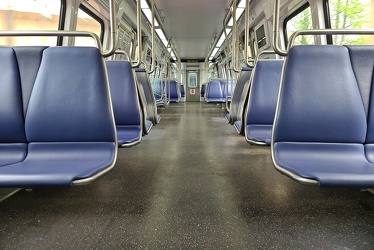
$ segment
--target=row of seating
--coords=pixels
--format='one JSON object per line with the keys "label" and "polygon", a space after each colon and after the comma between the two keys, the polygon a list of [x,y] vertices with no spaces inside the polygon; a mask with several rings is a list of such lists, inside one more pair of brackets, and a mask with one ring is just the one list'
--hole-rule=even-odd
{"label": "row of seating", "polygon": [[[176,103],[180,102],[182,95],[183,90],[181,86],[185,86],[180,84],[177,81],[173,80],[167,81],[169,80],[163,81],[165,80],[153,80],[151,84],[151,87],[154,94],[154,98],[156,99],[156,104],[160,106],[166,104],[170,99],[170,102],[175,103]],[[170,83],[170,96],[169,93],[169,81]]]}
{"label": "row of seating", "polygon": [[250,83],[250,79],[252,71],[252,67],[243,67],[238,78],[237,83],[235,87],[230,105],[230,109],[229,113],[225,116],[226,120],[232,125],[236,124],[235,128],[239,129],[238,131],[240,135],[241,133],[241,118],[244,111],[244,106],[247,101],[248,94]]}
{"label": "row of seating", "polygon": [[304,184],[317,184],[324,187],[351,187],[374,188],[374,100],[372,88],[373,82],[374,46],[359,46],[315,45],[313,46],[295,46],[290,49],[284,67],[283,77],[281,81],[279,97],[273,131],[272,154],[275,167],[281,172]]}
{"label": "row of seating", "polygon": [[2,71],[0,80],[0,187],[68,186],[88,183],[110,170],[114,165],[117,154],[117,138],[109,87],[107,79],[106,68],[100,51],[96,48],[62,47],[0,47],[0,63]]}
{"label": "row of seating", "polygon": [[246,139],[249,143],[270,145],[272,129],[276,106],[280,79],[284,60],[270,59],[262,59],[257,61],[252,74],[253,74],[248,99],[245,111],[244,122],[245,126],[243,126]]}
{"label": "row of seating", "polygon": [[249,67],[243,68],[239,76],[237,84],[234,92],[233,99],[230,105],[230,112],[226,116],[227,121],[234,126],[239,135],[244,135],[247,141],[252,144],[266,145],[270,145],[272,127],[276,105],[280,77],[283,64],[283,60],[269,59],[258,59],[253,69]]}
{"label": "row of seating", "polygon": [[140,142],[142,135],[148,134],[150,127],[160,122],[147,72],[143,69],[136,69],[136,78],[130,62],[126,61],[104,61],[98,48],[84,47],[0,47],[0,63],[3,73],[0,78],[0,187],[21,187],[28,188],[44,186],[69,186],[89,183],[113,168],[117,154],[117,148],[132,146]]}
{"label": "row of seating", "polygon": [[[349,187],[374,188],[374,146],[373,91],[371,91],[373,82],[374,46],[335,46],[316,45],[314,46],[295,46],[290,49],[286,60],[258,60],[253,70],[250,80],[246,83],[250,85],[244,116],[245,132],[246,140],[252,144],[271,145],[273,162],[277,170],[297,181],[304,184],[317,184],[322,187]],[[233,123],[238,124],[240,119]]]}
{"label": "row of seating", "polygon": [[[169,80],[171,81],[166,81],[164,85],[165,85],[165,90],[167,98],[169,99],[171,103],[176,103],[180,102],[181,96],[180,85],[177,81],[173,80]],[[169,82],[170,84],[170,93],[169,90]]]}
{"label": "row of seating", "polygon": [[148,134],[153,125],[157,125],[161,118],[157,113],[157,109],[155,97],[152,88],[149,78],[148,74],[145,68],[136,68],[135,71],[136,78],[138,82],[141,104],[143,111],[143,118],[145,121],[143,127],[143,133],[144,135]]}
{"label": "row of seating", "polygon": [[[205,93],[205,101],[209,103],[211,102],[215,103],[226,102],[226,97],[228,97],[229,101],[231,101],[232,89],[234,89],[236,83],[232,81],[229,81],[227,85],[226,83],[226,79],[211,79],[207,84],[206,82]],[[225,90],[228,85],[228,91]]]}

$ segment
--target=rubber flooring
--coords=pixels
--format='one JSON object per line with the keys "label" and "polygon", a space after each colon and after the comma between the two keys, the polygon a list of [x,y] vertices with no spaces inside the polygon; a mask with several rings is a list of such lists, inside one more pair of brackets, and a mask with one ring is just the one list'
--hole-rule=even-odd
{"label": "rubber flooring", "polygon": [[269,148],[249,145],[224,118],[225,112],[220,105],[201,103],[178,103],[159,110],[162,119],[159,125],[155,126],[139,145],[129,148],[120,149],[116,165],[113,170],[90,185],[65,188],[23,190],[0,203],[0,249],[374,249],[374,196],[365,190],[322,188],[301,185],[277,172],[273,166]]}

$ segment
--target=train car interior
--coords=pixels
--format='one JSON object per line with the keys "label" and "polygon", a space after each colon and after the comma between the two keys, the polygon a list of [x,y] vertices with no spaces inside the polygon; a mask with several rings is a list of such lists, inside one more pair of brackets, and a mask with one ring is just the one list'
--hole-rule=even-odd
{"label": "train car interior", "polygon": [[374,23],[374,0],[107,0],[0,0],[0,225],[0,249],[374,249]]}

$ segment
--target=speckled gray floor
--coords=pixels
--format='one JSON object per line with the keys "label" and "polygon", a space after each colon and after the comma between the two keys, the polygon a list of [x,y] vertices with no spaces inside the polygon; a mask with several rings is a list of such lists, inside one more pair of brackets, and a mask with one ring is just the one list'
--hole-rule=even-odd
{"label": "speckled gray floor", "polygon": [[0,249],[275,249],[374,249],[374,195],[356,189],[323,189],[298,184],[277,172],[272,165],[269,148],[252,146],[246,143],[244,138],[237,135],[235,129],[226,123],[223,117],[225,113],[218,105],[201,103],[173,104],[159,112],[163,119],[139,145],[128,149],[120,149],[115,169],[91,185],[56,189],[38,189],[31,192],[22,191],[0,204]]}

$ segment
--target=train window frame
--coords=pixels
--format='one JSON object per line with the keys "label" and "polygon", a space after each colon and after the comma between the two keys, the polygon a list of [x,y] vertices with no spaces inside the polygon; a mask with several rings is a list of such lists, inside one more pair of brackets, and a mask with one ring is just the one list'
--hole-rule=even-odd
{"label": "train window frame", "polygon": [[307,9],[308,9],[309,7],[311,12],[311,7],[309,3],[310,2],[307,2],[301,6],[285,18],[283,22],[283,30],[285,46],[287,47],[289,42],[288,36],[287,33],[287,23],[301,13]]}
{"label": "train window frame", "polygon": [[[66,0],[57,0],[54,2],[58,3],[59,2],[60,4],[58,10],[58,19],[54,28],[49,28],[50,30],[54,30],[59,31],[64,30],[66,17],[67,7]],[[61,36],[56,36],[56,42],[52,44],[52,43],[49,45],[47,46],[62,46],[63,37]],[[46,29],[44,28],[33,28],[33,30],[39,30],[41,31]],[[12,45],[9,46],[18,46],[14,44]],[[28,46],[26,45],[19,45],[22,46]],[[23,12],[27,14],[29,12]],[[20,30],[24,30],[26,29],[22,29]],[[17,30],[18,29],[14,30],[17,31]]]}
{"label": "train window frame", "polygon": [[[66,0],[61,0],[60,11],[59,22],[58,26],[58,30],[64,30],[65,26],[66,14]],[[56,45],[58,46],[62,46],[63,44],[63,37],[59,36],[58,38],[57,36],[57,41]]]}
{"label": "train window frame", "polygon": [[[327,29],[371,29],[370,20],[365,20],[368,22],[363,22],[361,27],[333,27],[335,16],[331,16],[335,14],[336,14],[336,9],[330,7],[335,3],[331,3],[333,2],[329,0],[323,0],[324,15],[325,21],[325,25]],[[361,45],[369,45],[366,43],[355,43],[358,41],[345,41],[348,43],[334,43],[335,37],[339,36],[341,35],[326,35],[327,37],[327,44],[334,45],[354,45],[352,44]],[[347,23],[350,23],[350,18],[347,18]],[[362,5],[366,4],[360,1],[360,2],[361,6]],[[369,13],[365,13],[370,15],[370,11],[367,12]],[[350,3],[352,2],[347,3],[348,5],[353,3]],[[369,25],[369,28],[364,26]],[[362,11],[358,11],[359,14]],[[369,4],[370,6],[370,3],[366,3]],[[356,20],[357,16],[355,19]]]}
{"label": "train window frame", "polygon": [[[324,0],[323,6],[324,10],[324,14],[325,24],[326,29],[331,29],[331,17],[330,13],[329,0]],[[327,43],[328,44],[332,45],[333,44],[333,40],[332,35],[326,35]]]}
{"label": "train window frame", "polygon": [[[102,44],[103,44],[104,38],[104,31],[105,27],[104,20],[97,15],[86,6],[84,4],[80,4],[78,8],[84,12],[99,23],[101,28],[100,29],[100,36],[99,38]],[[78,19],[78,11],[77,13],[77,21]],[[78,25],[78,22],[77,23]]]}
{"label": "train window frame", "polygon": [[[197,86],[198,75],[196,71],[190,71],[192,72],[188,72],[188,87],[191,88],[196,88]],[[193,77],[194,81],[190,80],[193,79],[190,77]]]}

